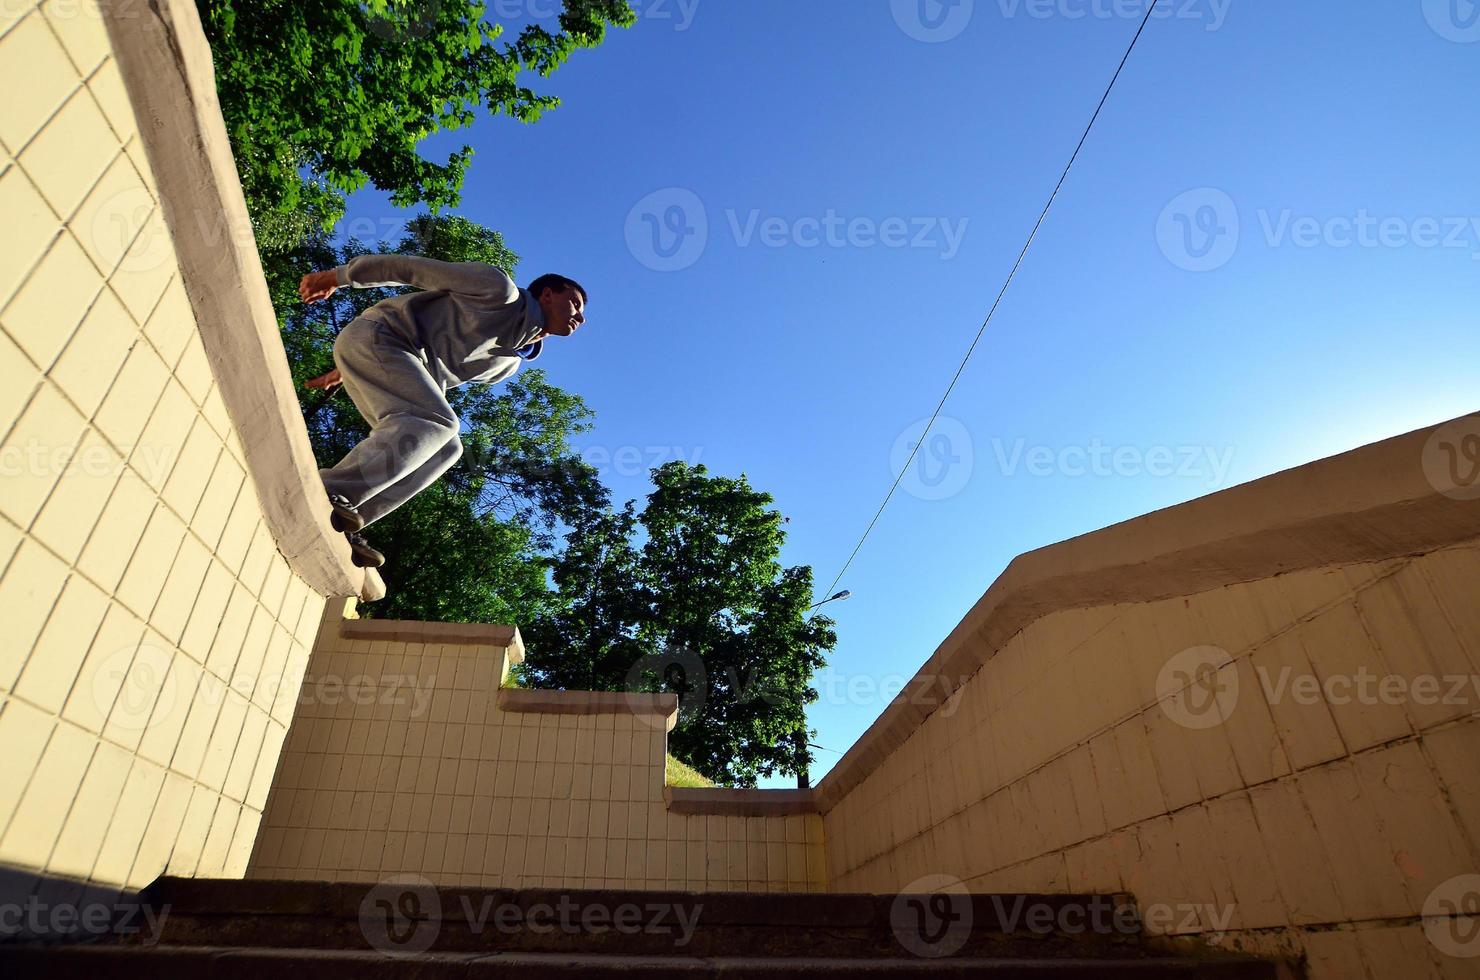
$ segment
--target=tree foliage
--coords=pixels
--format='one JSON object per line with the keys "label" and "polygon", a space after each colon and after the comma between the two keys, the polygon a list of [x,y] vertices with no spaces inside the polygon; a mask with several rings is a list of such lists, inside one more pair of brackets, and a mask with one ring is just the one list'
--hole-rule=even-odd
{"label": "tree foliage", "polygon": [[[785,536],[770,496],[752,489],[746,480],[709,475],[704,467],[674,461],[651,471],[655,488],[640,516],[631,506],[597,515],[570,533],[566,550],[555,560],[554,579],[565,601],[557,611],[530,624],[528,668],[538,683],[557,687],[614,690],[668,690],[680,695],[680,719],[669,740],[670,752],[713,780],[730,785],[754,785],[758,777],[794,772],[811,761],[797,756],[792,736],[804,728],[804,706],[818,697],[809,680],[837,640],[829,618],[807,615],[813,584],[810,567],[783,568],[777,559]],[[646,539],[639,545],[634,538],[639,525]]]}
{"label": "tree foliage", "polygon": [[[780,566],[781,518],[750,484],[675,462],[653,471],[655,489],[640,514],[632,501],[614,509],[597,472],[573,451],[572,439],[591,428],[593,415],[582,399],[551,384],[540,369],[527,368],[496,389],[476,384],[450,390],[447,400],[466,425],[463,459],[442,479],[372,527],[373,540],[387,555],[387,598],[365,609],[370,617],[521,624],[529,645],[528,675],[546,686],[608,690],[663,689],[680,693],[684,710],[669,749],[715,781],[740,786],[808,763],[791,748],[815,693],[809,679],[836,640],[830,619],[807,616],[812,570]],[[529,71],[546,78],[578,48],[599,46],[609,25],[629,26],[636,18],[626,0],[565,0],[556,31],[533,23],[508,42],[475,0],[197,0],[215,61],[218,92],[303,414],[320,467],[333,465],[369,432],[347,396],[327,397],[301,383],[333,368],[332,348],[339,331],[389,291],[341,290],[326,302],[304,307],[295,292],[301,275],[339,265],[366,251],[400,251],[454,262],[485,261],[513,275],[519,259],[497,232],[441,211],[456,204],[473,151],[465,144],[440,161],[423,158],[418,147],[432,134],[470,126],[481,110],[530,123],[560,101],[522,84]],[[388,193],[395,207],[426,206],[395,242],[336,242],[331,235],[349,194],[369,183]]]}
{"label": "tree foliage", "polygon": [[214,56],[219,98],[260,248],[269,255],[297,247],[317,229],[329,230],[343,213],[345,195],[370,183],[387,192],[398,208],[423,204],[435,211],[457,204],[473,150],[464,144],[440,162],[423,158],[417,147],[431,133],[464,129],[477,118],[479,108],[529,123],[560,103],[557,97],[536,92],[521,82],[528,71],[547,78],[578,49],[600,45],[608,25],[631,26],[636,16],[625,0],[565,0],[556,31],[529,23],[513,41],[502,41],[503,27],[485,20],[485,5],[468,0],[196,0]]}

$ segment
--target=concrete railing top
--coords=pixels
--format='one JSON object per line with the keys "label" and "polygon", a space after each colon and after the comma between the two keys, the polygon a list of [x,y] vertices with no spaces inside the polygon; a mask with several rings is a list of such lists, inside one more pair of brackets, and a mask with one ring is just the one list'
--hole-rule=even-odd
{"label": "concrete railing top", "polygon": [[819,812],[814,793],[811,789],[736,789],[717,787],[671,787],[665,787],[664,798],[670,811],[683,814],[703,814],[749,816],[781,816],[815,814]]}
{"label": "concrete railing top", "polygon": [[1040,618],[1059,611],[1121,603],[1141,603],[1192,594],[1291,571],[1423,553],[1480,537],[1480,483],[1464,484],[1452,465],[1461,448],[1480,436],[1480,415],[1470,415],[1302,466],[1021,555],[1011,563],[881,715],[817,786],[817,798],[824,813],[837,804],[1018,632]]}
{"label": "concrete railing top", "polygon": [[525,652],[522,637],[517,627],[509,625],[475,624],[345,618],[339,622],[338,631],[342,638],[354,640],[402,642],[441,644],[480,645],[507,649],[510,664],[518,664],[523,662]]}
{"label": "concrete railing top", "polygon": [[325,496],[298,404],[216,92],[212,56],[193,0],[129,0],[100,6],[138,123],[139,133],[158,186],[164,218],[173,240],[184,288],[189,297],[207,358],[236,432],[270,532],[294,572],[321,595],[381,599],[385,588],[377,572],[354,567],[346,540],[330,526]]}
{"label": "concrete railing top", "polygon": [[678,718],[678,696],[670,693],[626,692],[567,691],[513,688],[500,689],[497,702],[500,710],[509,712],[582,715],[619,714],[649,719],[654,728],[661,727],[665,732],[673,730]]}

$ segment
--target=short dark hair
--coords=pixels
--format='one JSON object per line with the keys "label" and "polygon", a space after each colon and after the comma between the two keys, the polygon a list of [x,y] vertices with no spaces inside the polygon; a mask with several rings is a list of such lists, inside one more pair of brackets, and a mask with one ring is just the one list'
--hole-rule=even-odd
{"label": "short dark hair", "polygon": [[573,287],[581,296],[583,303],[589,302],[586,290],[577,282],[567,277],[558,274],[550,273],[541,276],[532,282],[528,288],[529,291],[537,300],[547,287],[561,293]]}

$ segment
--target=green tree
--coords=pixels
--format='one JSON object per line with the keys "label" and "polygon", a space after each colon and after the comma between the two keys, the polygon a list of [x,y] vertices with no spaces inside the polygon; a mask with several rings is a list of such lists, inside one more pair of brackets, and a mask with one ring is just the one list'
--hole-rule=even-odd
{"label": "green tree", "polygon": [[527,674],[540,686],[587,690],[622,690],[632,667],[648,652],[636,635],[635,624],[644,620],[648,609],[641,588],[639,553],[631,544],[638,524],[630,501],[620,510],[590,508],[572,522],[564,549],[552,562],[552,580],[563,601],[558,609],[525,625]]}
{"label": "green tree", "polygon": [[[616,690],[669,690],[680,695],[680,720],[669,740],[670,752],[718,783],[750,787],[762,776],[794,772],[810,763],[810,753],[799,759],[793,738],[804,729],[804,706],[816,700],[811,678],[837,640],[831,619],[807,615],[813,587],[810,567],[782,568],[777,557],[784,540],[781,516],[770,508],[772,497],[751,488],[747,480],[708,475],[706,468],[673,461],[651,472],[655,488],[640,516],[630,507],[593,516],[570,533],[565,551],[554,560],[554,577],[566,601],[557,613],[532,622],[527,630],[530,675],[543,686]],[[640,547],[633,541],[639,525],[646,536]]]}
{"label": "green tree", "polygon": [[344,212],[344,196],[370,183],[389,193],[398,208],[423,203],[435,211],[456,204],[473,151],[465,144],[439,163],[420,156],[417,146],[431,134],[470,126],[480,108],[530,123],[560,101],[521,84],[524,71],[548,78],[575,50],[600,45],[608,25],[631,26],[636,16],[625,0],[565,0],[555,33],[531,23],[512,41],[501,42],[502,26],[485,21],[486,6],[474,0],[196,0],[215,63],[219,99],[264,261],[301,244],[316,228],[329,230]]}

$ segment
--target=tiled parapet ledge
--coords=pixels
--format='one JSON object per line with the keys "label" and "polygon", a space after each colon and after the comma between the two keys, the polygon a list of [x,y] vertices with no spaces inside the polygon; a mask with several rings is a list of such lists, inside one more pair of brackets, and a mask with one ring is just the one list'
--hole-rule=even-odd
{"label": "tiled parapet ledge", "polygon": [[522,639],[514,626],[353,619],[353,600],[328,601],[315,648],[313,682],[306,682],[249,870],[251,878],[377,881],[391,874],[415,873],[439,885],[490,887],[680,888],[706,892],[827,891],[822,819],[812,806],[796,807],[790,793],[764,794],[767,805],[735,804],[748,794],[706,793],[693,814],[674,810],[664,795],[666,740],[678,717],[678,698],[672,693],[531,690],[503,687],[509,663],[523,658]]}
{"label": "tiled parapet ledge", "polygon": [[517,627],[508,625],[469,624],[390,620],[343,619],[339,627],[339,635],[345,639],[355,640],[443,644],[478,645],[508,649],[511,663],[522,663],[524,654],[523,640]]}
{"label": "tiled parapet ledge", "polygon": [[354,567],[345,538],[333,531],[313,452],[302,419],[217,97],[212,61],[195,4],[189,0],[121,0],[99,4],[138,123],[139,134],[158,186],[163,215],[177,255],[182,282],[194,312],[205,354],[236,433],[269,530],[277,547],[297,575],[321,595],[379,599],[386,593],[377,572]]}
{"label": "tiled parapet ledge", "polygon": [[582,715],[621,714],[639,718],[670,732],[676,723],[678,714],[678,696],[670,693],[610,692],[533,690],[513,688],[500,689],[497,702],[499,710],[514,713],[536,713]]}
{"label": "tiled parapet ledge", "polygon": [[745,789],[682,787],[666,787],[663,794],[670,812],[693,815],[766,816],[782,816],[815,814],[819,812],[812,789]]}

